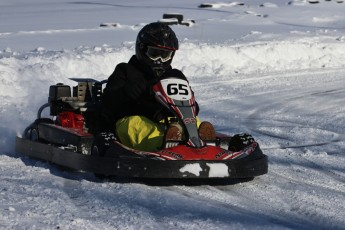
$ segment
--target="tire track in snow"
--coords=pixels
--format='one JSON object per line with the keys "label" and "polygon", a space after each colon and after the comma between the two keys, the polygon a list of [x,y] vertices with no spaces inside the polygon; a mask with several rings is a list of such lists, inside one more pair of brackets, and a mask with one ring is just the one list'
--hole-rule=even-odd
{"label": "tire track in snow", "polygon": [[[342,211],[344,203],[343,199],[345,195],[343,188],[344,186],[339,183],[334,182],[333,177],[325,177],[326,173],[323,176],[323,172],[317,169],[315,170],[310,169],[306,170],[302,170],[307,167],[301,162],[302,166],[295,164],[291,159],[291,165],[286,168],[282,168],[282,166],[276,167],[271,167],[269,173],[272,178],[274,178],[281,200],[285,202],[289,207],[289,212],[293,213],[301,218],[311,221],[316,224],[316,228],[327,229],[332,228],[336,229],[342,227]],[[327,179],[330,179],[331,183],[327,184]]]}
{"label": "tire track in snow", "polygon": [[[331,84],[326,84],[322,86],[311,86],[311,90],[308,89],[308,85],[305,87],[291,88],[283,90],[279,89],[277,93],[268,92],[267,97],[271,94],[274,99],[263,105],[258,106],[255,111],[251,112],[245,121],[248,128],[257,133],[285,140],[293,141],[293,136],[290,136],[285,132],[283,136],[276,132],[272,132],[278,126],[281,132],[284,127],[288,131],[297,127],[301,129],[310,129],[309,134],[321,133],[327,136],[322,140],[298,144],[292,144],[292,146],[285,146],[293,148],[316,146],[331,144],[337,142],[341,142],[345,140],[345,134],[341,132],[341,128],[335,127],[327,117],[331,115],[333,110],[336,115],[339,108],[337,106],[343,102],[345,103],[345,89],[338,86],[343,84],[343,76],[337,72],[328,71],[322,72],[323,71],[314,73],[319,79],[321,75],[336,75]],[[315,114],[325,116],[326,121],[322,123],[317,120],[306,119]],[[332,106],[332,100],[337,101]],[[263,129],[265,126],[268,130]],[[283,145],[281,148],[285,148]]]}
{"label": "tire track in snow", "polygon": [[[250,182],[245,184],[238,189],[234,184],[235,188],[224,186],[200,186],[196,187],[178,186],[173,187],[185,195],[193,199],[200,200],[204,200],[208,204],[212,204],[217,207],[226,207],[231,212],[239,214],[249,221],[255,220],[258,223],[263,223],[259,226],[263,226],[266,224],[270,226],[277,224],[277,226],[295,229],[303,228],[304,229],[315,229],[315,227],[311,221],[304,219],[297,218],[284,210],[276,210],[276,207],[269,204],[266,200],[262,200],[257,196],[253,196],[253,191],[245,192],[248,186],[254,187],[254,191],[262,189],[263,184]],[[278,211],[277,213],[273,211],[272,210]],[[295,219],[292,222],[291,218]]]}

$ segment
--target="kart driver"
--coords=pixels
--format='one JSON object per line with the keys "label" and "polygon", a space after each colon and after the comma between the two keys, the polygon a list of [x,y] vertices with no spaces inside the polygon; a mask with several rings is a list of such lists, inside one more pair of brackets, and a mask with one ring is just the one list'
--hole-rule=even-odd
{"label": "kart driver", "polygon": [[[116,134],[120,141],[125,145],[132,148],[145,151],[157,151],[163,147],[164,140],[181,140],[183,136],[183,128],[175,123],[170,125],[167,129],[162,121],[164,118],[173,116],[171,112],[156,100],[152,88],[153,84],[166,76],[187,80],[182,72],[171,67],[171,63],[178,47],[178,40],[174,32],[168,25],[156,22],[145,26],[139,31],[136,42],[135,53],[127,63],[121,63],[116,66],[114,71],[108,79],[102,98],[102,117],[107,128],[111,131],[116,130]],[[202,122],[199,126],[199,134],[202,139],[215,139],[215,132],[213,126],[208,122]],[[198,106],[196,103],[197,114],[199,110]]]}

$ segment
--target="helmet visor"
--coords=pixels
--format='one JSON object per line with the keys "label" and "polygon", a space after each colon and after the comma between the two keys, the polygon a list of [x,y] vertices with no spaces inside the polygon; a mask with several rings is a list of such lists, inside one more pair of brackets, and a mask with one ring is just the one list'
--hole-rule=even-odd
{"label": "helmet visor", "polygon": [[148,46],[146,54],[151,60],[156,61],[160,59],[161,59],[162,62],[166,62],[170,60],[172,58],[173,54],[174,51],[172,50],[156,47],[150,46]]}

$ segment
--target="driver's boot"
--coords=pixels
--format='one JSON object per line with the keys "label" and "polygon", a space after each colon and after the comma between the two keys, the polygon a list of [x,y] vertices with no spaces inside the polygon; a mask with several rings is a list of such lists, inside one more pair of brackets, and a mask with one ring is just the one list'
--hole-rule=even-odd
{"label": "driver's boot", "polygon": [[213,125],[210,122],[206,121],[202,121],[200,125],[198,131],[199,131],[199,135],[200,137],[203,141],[216,140],[216,132]]}
{"label": "driver's boot", "polygon": [[183,129],[181,125],[177,123],[171,123],[166,131],[165,136],[165,141],[182,141],[183,137]]}

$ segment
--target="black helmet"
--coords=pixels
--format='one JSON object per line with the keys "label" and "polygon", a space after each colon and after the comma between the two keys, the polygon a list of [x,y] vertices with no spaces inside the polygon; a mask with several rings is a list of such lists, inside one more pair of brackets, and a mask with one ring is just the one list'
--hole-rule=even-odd
{"label": "black helmet", "polygon": [[154,22],[156,23],[151,23],[145,26],[139,31],[136,42],[136,56],[138,60],[145,64],[149,66],[156,76],[161,76],[165,71],[169,69],[175,52],[178,48],[178,41],[174,32],[168,25],[158,22]]}

